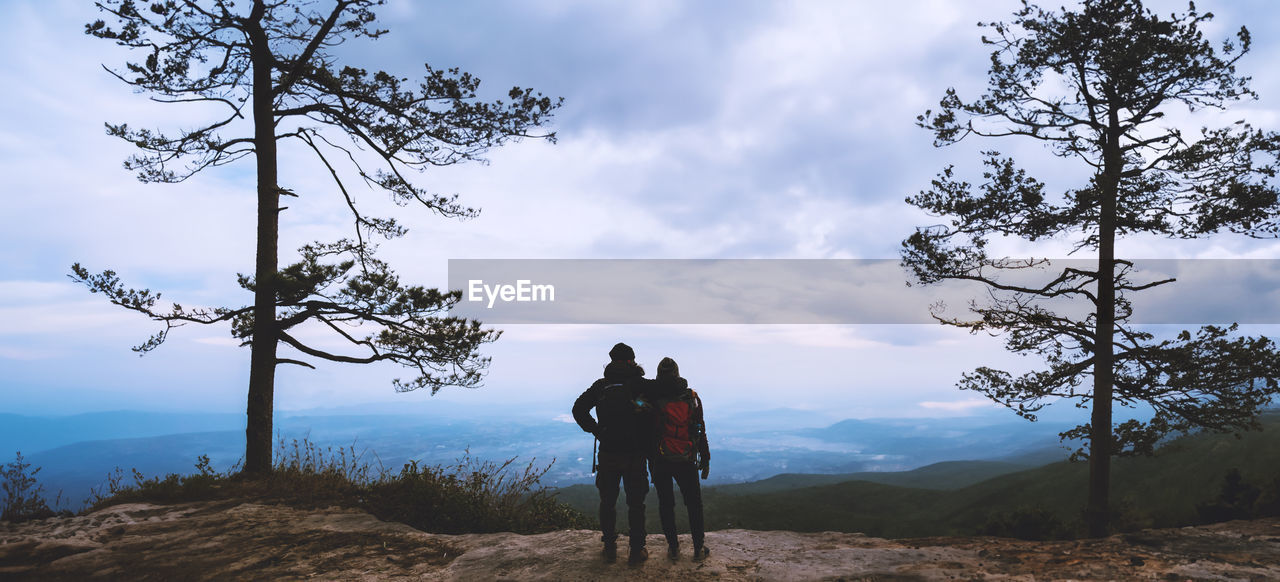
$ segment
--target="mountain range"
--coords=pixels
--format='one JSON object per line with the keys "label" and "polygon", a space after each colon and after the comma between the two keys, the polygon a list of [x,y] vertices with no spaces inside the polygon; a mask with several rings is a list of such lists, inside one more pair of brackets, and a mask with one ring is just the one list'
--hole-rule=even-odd
{"label": "mountain range", "polygon": [[[708,418],[714,461],[712,484],[748,483],[787,473],[845,475],[854,473],[904,471],[949,460],[992,460],[1023,468],[1066,457],[1067,452],[1056,436],[1066,425],[1028,422],[997,417],[950,419],[848,419],[819,426],[804,426],[826,421],[822,415],[797,409],[736,411]],[[444,406],[412,413],[313,411],[277,414],[275,425],[280,448],[302,440],[332,454],[355,456],[375,469],[395,471],[411,459],[427,465],[450,465],[466,455],[478,461],[516,459],[516,464],[550,465],[542,483],[556,488],[591,482],[592,440],[564,415],[532,415],[509,409],[479,410]],[[198,456],[207,455],[216,471],[234,468],[243,454],[243,419],[240,415],[122,411],[59,417],[38,417],[0,413],[0,450],[20,452],[32,466],[41,468],[38,478],[50,497],[61,490],[65,506],[74,507],[118,468],[127,478],[134,469],[147,476],[192,472]]]}
{"label": "mountain range", "polygon": [[[1007,461],[955,461],[938,463],[908,471],[837,474],[784,474],[754,482],[705,487],[703,492],[707,529],[741,528],[757,530],[824,531],[851,532],[890,538],[976,534],[994,516],[1019,512],[1069,528],[1078,523],[1087,497],[1088,463],[1059,460],[1034,467]],[[1112,462],[1111,500],[1118,528],[1185,526],[1198,522],[1198,506],[1216,500],[1222,489],[1226,472],[1237,468],[1246,483],[1259,487],[1280,486],[1280,413],[1267,413],[1261,418],[1262,430],[1238,434],[1197,433],[1174,439],[1161,446],[1153,457],[1119,457]],[[560,499],[594,516],[597,499],[593,486],[577,485],[559,490]],[[681,531],[688,525],[682,508],[676,508]],[[647,528],[657,532],[656,515],[649,515]],[[651,492],[647,503],[656,507],[656,497]]]}

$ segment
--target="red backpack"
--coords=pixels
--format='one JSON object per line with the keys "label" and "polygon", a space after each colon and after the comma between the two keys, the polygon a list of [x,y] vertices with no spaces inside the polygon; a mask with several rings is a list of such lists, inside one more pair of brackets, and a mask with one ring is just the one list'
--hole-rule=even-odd
{"label": "red backpack", "polygon": [[703,428],[700,422],[702,404],[696,393],[690,389],[686,389],[673,399],[657,401],[654,405],[657,428],[657,456],[664,461],[691,464],[695,463]]}

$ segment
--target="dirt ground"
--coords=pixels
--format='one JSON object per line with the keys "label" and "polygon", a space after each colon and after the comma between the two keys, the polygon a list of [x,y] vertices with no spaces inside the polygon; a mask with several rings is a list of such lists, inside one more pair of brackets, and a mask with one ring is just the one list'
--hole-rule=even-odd
{"label": "dirt ground", "polygon": [[711,556],[703,562],[690,561],[688,537],[681,542],[685,553],[677,562],[668,561],[661,535],[646,540],[652,557],[639,568],[626,565],[626,541],[621,539],[618,564],[602,564],[597,532],[569,530],[536,535],[499,534],[431,535],[351,509],[302,510],[242,501],[223,501],[164,506],[136,504],[114,506],[88,515],[18,524],[0,523],[0,580],[557,580],[1136,580],[1280,580],[1280,519],[1232,522],[1191,528],[1152,530],[1095,540],[1036,542],[984,537],[887,540],[846,533],[727,530],[707,533]]}

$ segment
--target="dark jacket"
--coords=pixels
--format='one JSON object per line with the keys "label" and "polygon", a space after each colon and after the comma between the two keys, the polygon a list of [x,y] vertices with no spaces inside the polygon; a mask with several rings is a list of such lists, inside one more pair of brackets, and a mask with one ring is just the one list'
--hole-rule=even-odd
{"label": "dark jacket", "polygon": [[[650,403],[673,399],[681,395],[688,387],[688,381],[684,378],[676,376],[661,376],[656,379],[646,381],[645,392],[647,399]],[[710,456],[703,409],[699,398],[696,405],[693,409],[691,415],[697,431],[694,440],[701,460],[709,460]],[[652,453],[657,453],[657,436],[656,431],[649,447]]]}
{"label": "dark jacket", "polygon": [[652,439],[652,417],[649,411],[637,411],[632,427],[608,427],[603,431],[596,419],[591,416],[590,412],[600,401],[604,387],[615,384],[623,384],[630,393],[633,399],[642,399],[645,380],[643,376],[644,370],[633,362],[612,362],[605,367],[604,377],[596,381],[577,398],[572,408],[573,417],[579,426],[585,431],[596,435],[600,440],[599,450],[604,453],[648,454],[648,444]]}

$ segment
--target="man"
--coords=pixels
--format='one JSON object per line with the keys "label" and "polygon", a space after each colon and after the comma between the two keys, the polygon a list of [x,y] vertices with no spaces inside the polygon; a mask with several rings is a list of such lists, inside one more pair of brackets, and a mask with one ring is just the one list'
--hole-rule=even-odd
{"label": "man", "polygon": [[[616,561],[616,504],[621,480],[628,509],[630,545],[629,564],[637,565],[645,561],[648,555],[645,545],[645,498],[648,492],[648,477],[646,469],[646,456],[651,437],[652,417],[648,406],[643,402],[644,370],[636,363],[633,348],[619,342],[609,352],[611,362],[605,367],[604,377],[596,381],[575,402],[572,409],[574,419],[583,430],[593,434],[599,441],[599,462],[596,471],[596,483],[600,496],[599,518],[604,545],[603,554],[606,562]],[[596,419],[589,414],[592,408],[596,410]]]}

